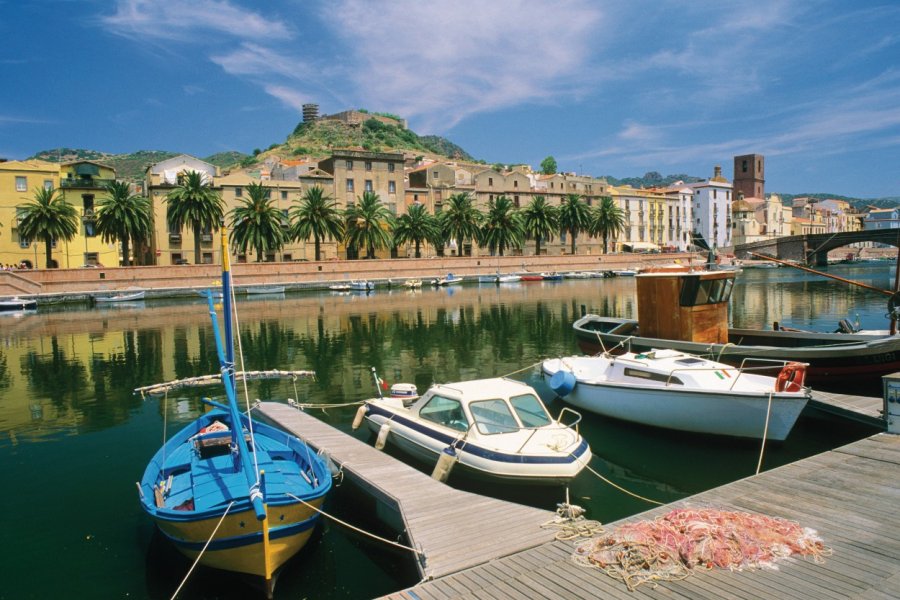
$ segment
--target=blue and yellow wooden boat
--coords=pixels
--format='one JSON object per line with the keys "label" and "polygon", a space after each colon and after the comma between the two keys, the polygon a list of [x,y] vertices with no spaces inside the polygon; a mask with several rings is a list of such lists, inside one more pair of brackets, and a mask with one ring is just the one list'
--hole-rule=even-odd
{"label": "blue and yellow wooden boat", "polygon": [[161,531],[182,553],[206,566],[259,576],[264,579],[267,593],[271,598],[277,569],[301,549],[310,537],[319,515],[317,511],[331,487],[331,475],[326,462],[301,440],[271,426],[252,420],[238,410],[236,399],[231,317],[230,275],[227,257],[223,270],[223,290],[225,321],[225,344],[220,342],[218,321],[211,296],[209,304],[228,404],[224,405],[206,400],[217,408],[203,415],[169,439],[150,461],[139,484],[141,506],[155,521]]}

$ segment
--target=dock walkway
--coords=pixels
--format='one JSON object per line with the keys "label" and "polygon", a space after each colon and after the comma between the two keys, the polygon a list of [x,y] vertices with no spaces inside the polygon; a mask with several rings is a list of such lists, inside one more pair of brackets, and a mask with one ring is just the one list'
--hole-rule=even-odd
{"label": "dock walkway", "polygon": [[814,390],[810,404],[820,410],[862,423],[878,427],[883,430],[886,426],[884,418],[884,400],[880,397],[861,396],[826,392]]}
{"label": "dock walkway", "polygon": [[443,600],[471,598],[513,599],[584,599],[607,598],[739,599],[774,598],[821,600],[848,598],[896,598],[900,589],[900,453],[900,436],[880,432],[870,438],[744,479],[629,518],[620,522],[655,518],[675,508],[687,506],[711,506],[729,510],[750,511],[789,519],[816,530],[833,552],[821,565],[802,558],[779,561],[778,570],[732,571],[719,569],[701,570],[684,580],[641,585],[633,592],[598,569],[580,566],[572,561],[573,542],[554,541],[433,581],[427,582],[387,596],[390,600]]}
{"label": "dock walkway", "polygon": [[493,559],[540,545],[554,539],[555,530],[540,528],[542,524],[554,517],[555,513],[457,490],[438,481],[306,413],[287,405],[273,402],[262,402],[258,409],[261,416],[303,439],[316,449],[325,449],[333,461],[342,468],[345,478],[349,478],[390,508],[397,510],[408,540],[424,557],[424,565],[418,560],[420,574],[424,579],[437,578],[488,562]]}

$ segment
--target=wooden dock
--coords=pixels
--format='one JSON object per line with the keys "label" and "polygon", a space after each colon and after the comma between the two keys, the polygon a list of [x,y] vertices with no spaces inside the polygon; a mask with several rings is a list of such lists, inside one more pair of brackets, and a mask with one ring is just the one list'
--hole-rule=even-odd
{"label": "wooden dock", "polygon": [[779,569],[736,572],[721,569],[699,570],[685,580],[641,585],[634,592],[596,568],[584,567],[572,561],[573,542],[554,541],[386,596],[391,600],[441,600],[473,598],[488,598],[500,600],[628,598],[723,599],[779,598],[821,600],[848,598],[898,598],[900,589],[900,436],[880,433],[856,443],[747,478],[620,521],[625,522],[655,518],[677,507],[698,506],[753,512],[789,519],[816,530],[833,552],[821,565],[799,557],[779,561]]}
{"label": "wooden dock", "polygon": [[304,412],[284,404],[264,401],[257,410],[261,416],[304,440],[317,450],[323,449],[351,480],[381,503],[380,510],[395,511],[388,520],[396,517],[411,546],[417,549],[424,560],[417,561],[423,579],[437,578],[475,566],[509,554],[544,544],[554,538],[555,530],[540,528],[542,524],[554,517],[555,513],[457,490],[446,485]]}
{"label": "wooden dock", "polygon": [[852,420],[885,429],[884,413],[884,400],[880,397],[860,396],[825,392],[814,390],[810,404],[820,410]]}

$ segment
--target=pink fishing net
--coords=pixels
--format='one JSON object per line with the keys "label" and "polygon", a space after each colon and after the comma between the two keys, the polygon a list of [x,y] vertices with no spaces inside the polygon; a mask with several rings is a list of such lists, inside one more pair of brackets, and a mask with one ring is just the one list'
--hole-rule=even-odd
{"label": "pink fishing net", "polygon": [[608,533],[581,543],[576,547],[574,558],[578,563],[601,568],[611,576],[624,581],[630,589],[650,580],[673,580],[686,578],[696,567],[738,570],[749,568],[775,568],[776,560],[793,555],[809,556],[818,562],[830,552],[815,531],[788,520],[758,514],[710,509],[677,509],[652,521],[641,521],[623,525]]}

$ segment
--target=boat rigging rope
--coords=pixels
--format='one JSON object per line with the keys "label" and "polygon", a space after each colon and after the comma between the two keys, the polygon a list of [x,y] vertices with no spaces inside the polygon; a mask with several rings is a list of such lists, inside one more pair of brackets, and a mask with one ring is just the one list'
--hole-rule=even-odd
{"label": "boat rigging rope", "polygon": [[[247,378],[243,378],[243,385],[247,410],[246,412],[250,437],[254,442],[253,461],[257,479],[256,484],[260,485],[260,479],[257,455],[255,448],[255,440],[253,428],[253,421],[250,415],[251,409],[248,387],[247,382]],[[234,324],[235,325],[233,334],[237,339],[237,345],[238,355],[241,365],[241,371],[244,372],[245,368],[237,309],[236,306],[234,290],[233,286],[229,286]],[[240,424],[235,424],[235,428],[239,430]],[[233,363],[230,368],[234,369],[235,365]],[[232,318],[231,314],[225,318]]]}
{"label": "boat rigging rope", "polygon": [[393,546],[415,553],[420,560],[424,560],[422,553],[414,548],[393,541],[379,536],[373,533],[366,531],[336,517],[322,510],[292,494],[287,491],[286,495],[298,501],[322,515],[344,526],[364,535]]}
{"label": "boat rigging rope", "polygon": [[[174,600],[178,595],[182,588],[185,584],[204,553],[211,542],[235,501],[231,501],[225,510],[222,516],[206,542],[180,584],[172,596],[170,600]],[[264,528],[267,523],[263,523]]]}
{"label": "boat rigging rope", "polygon": [[365,404],[365,400],[351,402],[327,404],[313,403],[301,403],[292,399],[288,399],[288,405],[298,409],[299,410],[303,410],[311,408],[314,409],[322,409],[324,411],[329,408],[342,408],[352,406],[357,406]]}
{"label": "boat rigging rope", "polygon": [[769,424],[771,411],[774,392],[769,392],[768,397],[768,403],[764,428],[759,458],[755,474],[758,475],[761,469],[767,437],[767,433]]}

